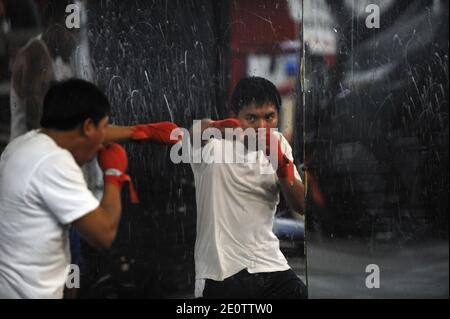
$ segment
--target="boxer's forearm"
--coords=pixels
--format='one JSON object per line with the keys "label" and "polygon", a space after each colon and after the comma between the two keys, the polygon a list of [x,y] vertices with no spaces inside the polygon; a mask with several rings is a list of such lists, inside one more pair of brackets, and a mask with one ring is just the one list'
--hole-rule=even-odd
{"label": "boxer's forearm", "polygon": [[107,184],[105,186],[102,200],[100,204],[96,209],[77,220],[73,223],[75,227],[80,233],[80,234],[89,244],[98,249],[106,249],[110,248],[116,236],[121,214],[121,203],[120,190],[115,185]]}
{"label": "boxer's forearm", "polygon": [[281,191],[283,195],[286,200],[289,207],[296,212],[303,215],[304,211],[305,202],[304,195],[304,187],[303,183],[296,179],[292,184],[285,178],[279,178]]}
{"label": "boxer's forearm", "polygon": [[174,145],[179,141],[172,138],[172,134],[175,130],[179,130],[179,128],[175,123],[169,122],[160,122],[158,123],[139,124],[132,126],[120,126],[110,125],[106,130],[105,139],[103,144],[107,145],[111,143],[120,143],[129,141],[140,142],[149,142],[166,145]]}
{"label": "boxer's forearm", "polygon": [[128,141],[130,141],[133,133],[133,127],[129,126],[130,127],[109,125],[106,130],[105,138],[104,143],[106,145],[110,143],[120,143]]}
{"label": "boxer's forearm", "polygon": [[121,193],[119,189],[113,185],[109,184],[105,184],[104,189],[103,197],[100,204],[106,214],[106,219],[107,219],[110,231],[113,233],[113,240],[117,232],[121,214]]}

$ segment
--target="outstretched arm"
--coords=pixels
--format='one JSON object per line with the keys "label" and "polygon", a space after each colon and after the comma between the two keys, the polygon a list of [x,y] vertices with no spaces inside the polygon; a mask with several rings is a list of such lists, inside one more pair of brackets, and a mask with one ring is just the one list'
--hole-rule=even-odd
{"label": "outstretched arm", "polygon": [[106,131],[104,144],[106,145],[113,142],[120,143],[129,141],[142,142],[151,142],[168,145],[172,145],[178,142],[177,140],[173,140],[170,138],[171,132],[179,127],[175,124],[170,122],[161,122],[159,123],[143,124],[132,126],[119,126],[109,125]]}
{"label": "outstretched arm", "polygon": [[111,143],[121,143],[125,142],[130,141],[132,140],[133,128],[132,126],[119,126],[109,125],[106,130],[106,132],[105,139],[103,145],[107,145]]}
{"label": "outstretched arm", "polygon": [[214,121],[210,119],[204,119],[200,121],[200,127],[196,130],[194,126],[190,128],[189,132],[191,141],[193,141],[194,136],[194,132],[196,134],[200,134],[200,138],[202,142],[202,146],[203,146],[209,141],[205,141],[201,138],[203,135],[203,133],[206,129],[211,128],[215,128],[219,130],[223,138],[224,135],[225,137],[225,129],[228,128],[235,128],[240,127],[240,123],[239,120],[232,118],[222,120]]}

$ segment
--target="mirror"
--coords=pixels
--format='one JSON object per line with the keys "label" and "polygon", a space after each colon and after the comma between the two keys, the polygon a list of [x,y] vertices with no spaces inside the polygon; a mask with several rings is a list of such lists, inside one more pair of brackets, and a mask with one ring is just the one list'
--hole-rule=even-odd
{"label": "mirror", "polygon": [[[310,298],[351,298],[448,297],[448,2],[441,0],[414,1],[386,0],[361,1],[341,0],[183,0],[76,1],[76,11],[66,11],[67,1],[57,1],[53,11],[45,11],[50,0],[0,0],[0,153],[14,135],[16,112],[11,104],[17,94],[11,74],[19,51],[33,38],[42,37],[47,44],[56,80],[76,76],[97,84],[111,101],[111,123],[122,126],[169,121],[190,129],[194,120],[208,118],[215,120],[230,117],[230,96],[241,77],[260,76],[274,83],[282,98],[278,128],[291,146],[295,165],[306,187],[305,217],[289,209],[285,199],[277,206],[273,231],[279,240],[281,250],[296,275],[306,284]],[[129,159],[129,171],[140,199],[139,205],[130,204],[128,191],[123,192],[123,213],[117,237],[110,252],[100,253],[75,237],[73,261],[80,266],[82,286],[72,297],[85,298],[194,298],[197,209],[194,175],[189,164],[174,164],[170,158],[170,147],[153,144],[125,143]],[[103,188],[101,172],[93,161],[83,169],[91,191],[100,197]]]}

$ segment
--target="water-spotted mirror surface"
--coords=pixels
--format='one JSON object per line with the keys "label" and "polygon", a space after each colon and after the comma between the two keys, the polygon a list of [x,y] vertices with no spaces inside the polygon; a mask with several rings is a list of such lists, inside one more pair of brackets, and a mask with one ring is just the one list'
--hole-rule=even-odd
{"label": "water-spotted mirror surface", "polygon": [[[111,101],[110,121],[117,125],[171,121],[184,128],[191,127],[195,119],[210,118],[216,120],[228,117],[230,96],[238,80],[246,76],[262,76],[275,84],[282,98],[278,127],[292,147],[294,162],[306,186],[306,208],[301,212],[291,211],[282,197],[275,216],[273,232],[279,238],[281,250],[295,272],[307,285],[310,298],[361,298],[448,297],[448,187],[448,2],[444,0],[165,0],[101,0],[76,1],[76,7],[66,11],[65,1],[57,1],[62,11],[45,12],[50,0],[0,0],[0,152],[9,141],[11,129],[10,96],[12,66],[20,48],[33,38],[43,39],[47,45],[57,80],[74,76],[96,83]],[[124,143],[129,159],[129,172],[140,200],[139,204],[130,204],[128,190],[123,191],[123,213],[117,237],[110,252],[100,253],[82,241],[72,247],[81,272],[81,288],[77,293],[80,298],[193,298],[195,279],[194,253],[197,220],[194,178],[189,164],[174,164],[170,157],[170,147],[148,143]],[[94,164],[84,169],[88,185],[99,197],[103,188],[101,174]]]}

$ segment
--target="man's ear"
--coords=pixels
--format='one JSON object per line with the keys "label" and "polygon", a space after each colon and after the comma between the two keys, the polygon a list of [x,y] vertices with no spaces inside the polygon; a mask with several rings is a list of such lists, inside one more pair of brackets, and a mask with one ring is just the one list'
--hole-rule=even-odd
{"label": "man's ear", "polygon": [[90,117],[83,122],[82,128],[81,126],[82,134],[84,136],[89,137],[96,132],[96,126],[92,119]]}

